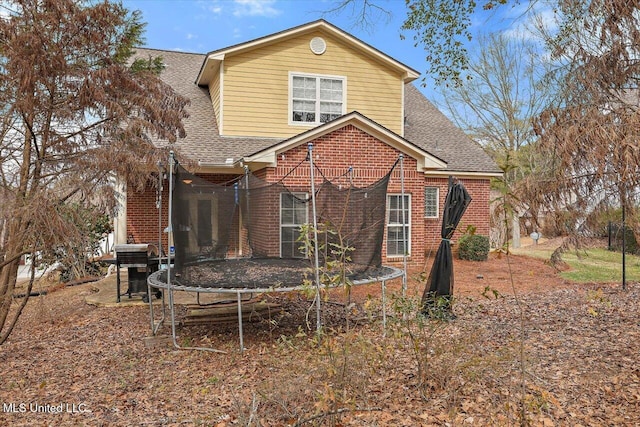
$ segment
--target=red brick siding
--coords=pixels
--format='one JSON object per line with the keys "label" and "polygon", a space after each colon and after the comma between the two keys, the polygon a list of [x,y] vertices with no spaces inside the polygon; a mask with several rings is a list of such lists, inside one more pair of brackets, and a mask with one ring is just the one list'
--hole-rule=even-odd
{"label": "red brick siding", "polygon": [[[127,201],[126,205],[127,217],[127,236],[132,239],[136,243],[143,243],[158,242],[159,236],[159,212],[156,206],[156,189],[153,183],[150,183],[146,186],[144,191],[136,191],[130,187],[127,190]],[[163,231],[167,227],[168,223],[167,215],[168,209],[168,190],[166,187],[167,181],[165,181],[165,187],[162,196],[162,211],[161,226]],[[163,232],[162,245],[166,252],[167,244],[167,234]]]}
{"label": "red brick siding", "polygon": [[[156,206],[156,182],[149,182],[143,191],[137,191],[129,186],[127,190],[127,201],[126,205],[127,213],[127,236],[129,236],[137,243],[154,243],[158,242],[159,234],[159,212]],[[169,199],[168,179],[163,182],[161,227],[162,231],[162,245],[165,252],[167,252],[168,244],[168,235],[163,231],[168,225],[168,197]],[[234,175],[223,175],[205,174],[200,176],[213,183],[224,183],[232,181],[236,176]],[[235,222],[235,229],[238,227],[236,218]]]}
{"label": "red brick siding", "polygon": [[[453,237],[454,242],[460,237],[461,233],[465,231],[468,225],[476,227],[476,233],[489,236],[489,203],[490,179],[480,179],[460,178],[459,180],[466,188],[472,198],[472,201],[464,215]],[[420,210],[422,217],[420,223],[424,224],[424,248],[423,250],[425,255],[434,255],[440,242],[440,237],[442,222],[442,213],[448,189],[448,178],[424,177],[424,187],[439,187],[439,213],[438,218],[424,218],[424,190],[422,191],[421,206],[413,204],[414,210]]]}
{"label": "red brick siding", "polygon": [[[401,152],[350,125],[316,139],[313,143],[314,162],[326,177],[335,178],[345,173],[352,166],[354,184],[360,187],[368,185],[382,178],[398,159]],[[411,195],[411,263],[421,263],[425,255],[434,254],[439,244],[443,208],[448,186],[448,177],[430,177],[417,170],[415,159],[404,156],[404,192]],[[277,167],[257,171],[256,175],[270,182],[281,181],[293,191],[310,192],[310,172],[308,163],[303,162],[307,155],[307,145],[301,145],[279,155]],[[143,193],[129,193],[127,208],[127,233],[133,235],[137,242],[158,241],[158,214],[155,208],[155,190],[150,187]],[[462,219],[459,229],[464,230],[468,224],[475,226],[478,234],[489,235],[489,179],[460,178],[473,200]],[[258,253],[262,255],[279,256],[279,200],[259,201],[263,225],[259,229],[258,235],[252,236]],[[438,218],[424,218],[424,189],[427,185],[439,187],[440,210]],[[401,190],[400,168],[396,166],[389,184],[388,193],[399,194]],[[220,183],[230,181],[235,176],[225,175],[205,175],[206,180]],[[168,196],[166,187],[163,196],[163,228],[166,227],[167,202]],[[322,183],[322,177],[316,174],[316,184]],[[383,245],[383,259],[386,259],[386,241]],[[460,230],[453,235],[454,242],[460,235]],[[232,227],[237,230],[238,224],[236,219]],[[162,243],[166,245],[166,234]],[[291,170],[302,162],[299,168]],[[229,252],[235,252],[235,248],[231,248]]]}

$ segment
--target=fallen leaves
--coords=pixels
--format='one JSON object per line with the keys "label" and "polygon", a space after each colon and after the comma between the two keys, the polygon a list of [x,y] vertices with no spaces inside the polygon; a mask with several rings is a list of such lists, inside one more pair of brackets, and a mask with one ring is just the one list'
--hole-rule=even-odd
{"label": "fallen leaves", "polygon": [[[457,320],[441,324],[429,338],[429,354],[413,353],[404,330],[389,328],[383,337],[380,320],[353,326],[346,333],[341,305],[327,305],[328,340],[318,345],[314,331],[301,333],[309,302],[299,297],[285,296],[279,301],[285,310],[275,322],[245,324],[244,337],[248,351],[237,353],[237,325],[203,325],[178,329],[179,340],[211,344],[228,351],[227,355],[174,350],[166,346],[145,347],[143,338],[148,335],[148,308],[93,308],[83,303],[84,285],[64,289],[31,301],[13,336],[0,350],[0,403],[84,404],[88,412],[56,414],[0,411],[0,425],[25,426],[39,424],[117,426],[144,425],[279,426],[295,424],[361,426],[381,425],[452,426],[516,425],[524,412],[530,426],[597,425],[634,426],[640,417],[640,320],[640,285],[632,284],[626,292],[615,286],[549,286],[519,295],[525,321],[520,324],[520,312],[513,296],[501,289],[501,298],[481,298],[482,289],[492,277],[490,272],[483,273],[486,278],[474,293],[468,288],[455,306]],[[416,358],[426,356],[426,376],[418,375]],[[524,265],[525,277],[532,266]]]}

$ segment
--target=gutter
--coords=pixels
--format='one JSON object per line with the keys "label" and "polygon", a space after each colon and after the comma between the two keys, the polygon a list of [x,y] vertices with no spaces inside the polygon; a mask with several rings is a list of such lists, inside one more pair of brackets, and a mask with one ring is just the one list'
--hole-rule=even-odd
{"label": "gutter", "polygon": [[431,176],[440,176],[444,177],[453,175],[457,177],[480,178],[499,178],[503,177],[503,172],[480,172],[464,171],[430,170],[426,169],[422,172],[426,175]]}
{"label": "gutter", "polygon": [[198,161],[196,166],[200,169],[200,172],[211,173],[228,173],[241,172],[243,169],[243,163],[242,159],[237,160],[232,158],[227,158],[224,163],[216,162],[208,162]]}

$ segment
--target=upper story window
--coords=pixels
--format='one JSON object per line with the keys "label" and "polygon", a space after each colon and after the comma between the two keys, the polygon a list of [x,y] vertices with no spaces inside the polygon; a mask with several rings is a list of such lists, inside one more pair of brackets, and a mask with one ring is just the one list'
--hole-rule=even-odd
{"label": "upper story window", "polygon": [[290,88],[291,98],[290,105],[291,113],[290,115],[291,123],[308,124],[312,124],[316,125],[330,121],[339,117],[344,114],[345,104],[346,82],[346,78],[335,76],[322,76],[302,74],[290,74]]}

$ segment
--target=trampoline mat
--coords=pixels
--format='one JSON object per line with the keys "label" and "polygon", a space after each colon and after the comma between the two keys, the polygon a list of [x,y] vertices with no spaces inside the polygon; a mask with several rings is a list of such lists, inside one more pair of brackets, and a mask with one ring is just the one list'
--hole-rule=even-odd
{"label": "trampoline mat", "polygon": [[[186,266],[181,273],[174,278],[174,284],[185,287],[200,288],[248,289],[263,289],[301,287],[306,280],[314,282],[314,271],[312,262],[307,259],[256,258],[247,258],[243,259],[234,259],[203,261]],[[352,271],[347,277],[352,281],[361,284],[375,281],[393,273],[393,269],[385,266],[375,267],[351,266],[348,270]],[[166,282],[166,271],[158,279]]]}

